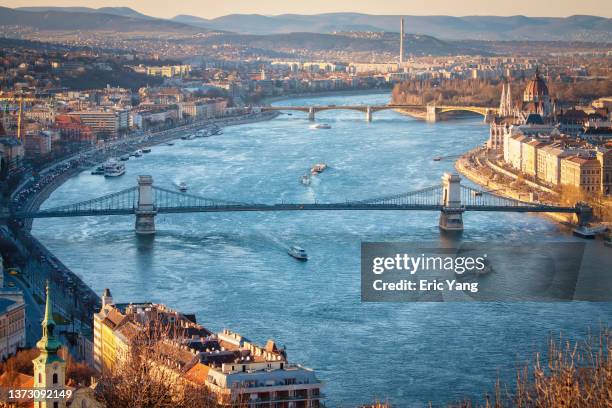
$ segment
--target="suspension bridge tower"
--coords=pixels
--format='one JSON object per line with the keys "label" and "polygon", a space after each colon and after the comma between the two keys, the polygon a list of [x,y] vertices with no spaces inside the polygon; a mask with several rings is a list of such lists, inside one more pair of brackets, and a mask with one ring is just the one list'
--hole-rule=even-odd
{"label": "suspension bridge tower", "polygon": [[461,202],[461,177],[457,174],[446,173],[442,176],[443,192],[443,206],[440,217],[439,225],[442,230],[451,231],[463,231],[463,222],[462,215],[464,211]]}
{"label": "suspension bridge tower", "polygon": [[153,190],[153,178],[149,175],[142,175],[138,177],[138,204],[134,214],[136,215],[135,230],[136,234],[141,235],[151,235],[155,233],[155,221],[156,211],[154,203]]}

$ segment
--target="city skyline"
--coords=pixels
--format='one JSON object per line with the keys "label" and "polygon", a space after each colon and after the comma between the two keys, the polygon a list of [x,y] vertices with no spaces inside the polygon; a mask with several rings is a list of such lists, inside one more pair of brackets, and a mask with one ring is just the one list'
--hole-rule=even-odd
{"label": "city skyline", "polygon": [[409,4],[397,4],[391,1],[373,4],[366,0],[351,1],[345,0],[338,0],[334,2],[325,2],[321,0],[316,0],[306,3],[290,4],[276,0],[263,0],[256,3],[239,0],[230,4],[216,3],[212,8],[212,2],[200,2],[189,0],[183,2],[180,8],[167,8],[165,3],[158,0],[150,1],[139,0],[127,2],[123,0],[117,0],[101,2],[97,0],[59,1],[55,2],[43,1],[18,0],[13,2],[0,2],[0,6],[13,8],[22,7],[129,7],[148,15],[160,18],[171,18],[177,15],[184,14],[207,18],[214,18],[231,14],[258,14],[267,15],[300,14],[310,15],[316,14],[348,12],[381,15],[417,15],[421,16],[434,15],[465,16],[477,15],[484,16],[508,16],[521,15],[533,17],[565,17],[573,15],[592,15],[604,17],[612,17],[612,7],[610,3],[599,0],[589,0],[578,3],[567,0],[557,2],[553,10],[544,3],[535,4],[526,0],[521,0],[511,3],[493,3],[482,0],[469,0],[462,3],[460,8],[450,0],[442,0],[435,3]]}

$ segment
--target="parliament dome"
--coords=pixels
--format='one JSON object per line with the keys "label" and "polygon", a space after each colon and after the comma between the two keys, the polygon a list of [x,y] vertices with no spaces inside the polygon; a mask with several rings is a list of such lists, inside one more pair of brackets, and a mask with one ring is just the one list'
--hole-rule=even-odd
{"label": "parliament dome", "polygon": [[549,97],[549,93],[548,88],[544,79],[540,76],[538,68],[534,76],[529,82],[526,87],[524,93],[523,102],[539,102],[545,100]]}

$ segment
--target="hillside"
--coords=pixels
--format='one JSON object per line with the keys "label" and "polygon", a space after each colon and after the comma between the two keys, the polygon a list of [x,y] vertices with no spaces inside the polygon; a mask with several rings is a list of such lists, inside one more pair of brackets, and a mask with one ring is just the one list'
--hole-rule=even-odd
{"label": "hillside", "polygon": [[[344,35],[340,35],[309,33],[296,33],[261,35],[250,35],[229,33],[206,38],[198,41],[202,45],[216,45],[227,44],[235,46],[245,46],[255,49],[275,51],[306,50],[313,52],[370,52],[375,51],[395,54],[399,46],[399,39],[397,35],[391,34],[382,34],[374,38],[361,38]],[[406,34],[407,53],[419,55],[443,55],[474,54],[483,53],[482,49],[473,48],[440,40],[431,36]]]}
{"label": "hillside", "polygon": [[[519,40],[564,41],[589,41],[608,42],[612,41],[612,19],[593,16],[573,16],[564,18],[514,16],[509,17],[479,16],[453,17],[449,16],[405,16],[406,32],[430,35],[445,39]],[[191,24],[210,29],[219,29],[248,34],[265,34],[299,32],[308,32],[329,33],[339,31],[376,31],[399,32],[399,15],[371,15],[355,13],[327,13],[329,14],[305,15],[288,14],[273,16],[234,14],[208,20],[193,16],[179,15],[173,18],[174,21]]]}
{"label": "hillside", "polygon": [[[231,32],[239,34],[260,35],[298,33],[373,32],[399,32],[399,15],[374,15],[355,13],[331,13],[311,15],[287,14],[268,16],[256,14],[232,14],[212,19],[206,19],[195,16],[180,14],[169,20],[151,17],[128,7],[105,7],[97,9],[85,7],[25,7],[14,9],[0,7],[0,25],[20,25],[42,30],[73,30],[94,31],[94,28],[122,32],[155,32],[188,34],[208,30]],[[434,16],[405,16],[406,33],[417,33],[442,39],[455,40],[512,41],[572,41],[608,43],[612,41],[612,19],[594,16],[577,15],[564,18],[513,16],[508,17],[490,16],[470,16],[458,17],[438,15]]]}
{"label": "hillside", "polygon": [[[60,8],[56,10],[28,11],[0,7],[0,25],[12,26],[17,25],[34,28],[38,30],[63,31],[71,31],[75,30],[90,31],[143,32],[156,32],[189,34],[203,31],[204,29],[177,22],[159,19],[135,17],[123,15],[103,13],[98,10],[76,11],[66,11]],[[115,7],[114,12],[118,13],[122,10]]]}

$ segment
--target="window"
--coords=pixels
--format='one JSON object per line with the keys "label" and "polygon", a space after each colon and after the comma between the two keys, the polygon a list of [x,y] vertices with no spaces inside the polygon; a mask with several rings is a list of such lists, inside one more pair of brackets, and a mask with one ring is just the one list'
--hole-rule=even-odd
{"label": "window", "polygon": [[54,403],[53,401],[53,408],[59,408],[59,402],[55,401]]}
{"label": "window", "polygon": [[38,375],[38,383],[41,384],[42,384],[42,375],[40,372]]}
{"label": "window", "polygon": [[57,373],[54,373],[52,378],[52,382],[53,384],[57,384],[58,382],[58,377]]}

